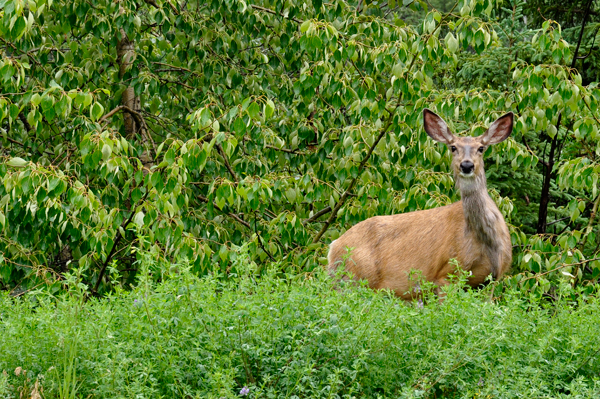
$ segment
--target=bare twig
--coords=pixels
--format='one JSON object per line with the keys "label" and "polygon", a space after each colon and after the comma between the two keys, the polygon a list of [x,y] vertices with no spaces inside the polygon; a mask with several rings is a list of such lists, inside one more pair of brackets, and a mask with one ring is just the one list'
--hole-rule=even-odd
{"label": "bare twig", "polygon": [[284,152],[294,154],[300,154],[299,151],[285,148],[280,148],[270,145],[266,144],[268,145],[265,145],[265,148],[267,148]]}
{"label": "bare twig", "polygon": [[547,224],[547,226],[550,226],[560,222],[567,219],[570,219],[570,216],[566,216],[568,217],[565,217],[555,220],[552,222]]}
{"label": "bare twig", "polygon": [[[388,131],[392,124],[394,117],[394,113],[391,113],[389,116],[385,126],[380,133],[359,165],[357,176],[353,179],[332,210],[331,214],[317,235],[313,238],[313,243],[317,243],[335,219],[339,210],[343,205],[348,197],[351,193],[359,178],[361,177],[363,169],[370,158],[375,148]],[[400,105],[400,97],[399,99],[396,108]]]}
{"label": "bare twig", "polygon": [[263,243],[262,238],[258,231],[257,226],[257,220],[256,215],[255,213],[254,224],[254,230],[258,240],[259,244],[263,250],[269,257],[272,260],[270,261],[275,261],[275,259],[272,255],[266,248]]}
{"label": "bare twig", "polygon": [[225,165],[233,179],[236,183],[239,183],[239,180],[236,175],[229,162],[225,152],[224,151],[220,143],[215,145],[223,160]]}
{"label": "bare twig", "polygon": [[[93,294],[97,295],[99,287],[102,281],[107,266],[114,255],[117,247],[123,237],[119,228],[118,232],[112,247],[100,271],[98,278],[94,287],[92,291]],[[136,203],[131,209],[131,214],[127,221],[120,226],[125,229],[132,221],[136,213],[135,211]],[[147,190],[144,196],[139,203],[143,203],[146,199],[149,193],[149,190]]]}
{"label": "bare twig", "polygon": [[258,10],[275,15],[288,19],[289,19],[299,24],[301,24],[305,21],[295,18],[289,18],[285,16],[281,13],[279,13],[270,9],[252,4],[251,7],[257,10]]}

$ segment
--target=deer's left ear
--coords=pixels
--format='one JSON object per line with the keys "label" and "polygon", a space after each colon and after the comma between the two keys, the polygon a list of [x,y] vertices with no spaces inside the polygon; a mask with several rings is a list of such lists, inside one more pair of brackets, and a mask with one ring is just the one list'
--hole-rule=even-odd
{"label": "deer's left ear", "polygon": [[482,135],[480,137],[481,142],[485,145],[491,145],[499,143],[507,139],[510,135],[512,131],[513,125],[514,115],[511,111],[498,119],[494,122],[490,126],[486,132]]}

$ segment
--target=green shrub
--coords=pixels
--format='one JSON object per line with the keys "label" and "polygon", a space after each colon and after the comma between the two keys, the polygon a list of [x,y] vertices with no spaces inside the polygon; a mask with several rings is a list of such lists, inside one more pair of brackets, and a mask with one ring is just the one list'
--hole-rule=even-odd
{"label": "green shrub", "polygon": [[[74,278],[71,294],[56,298],[38,293],[20,298],[0,297],[0,369],[7,372],[0,377],[0,397],[17,397],[38,382],[45,397],[172,397],[235,398],[248,391],[247,398],[449,397],[453,398],[592,397],[600,393],[598,352],[599,346],[597,319],[600,303],[595,295],[574,304],[562,296],[551,306],[523,298],[517,293],[505,292],[497,303],[489,301],[491,289],[477,291],[463,290],[458,284],[448,288],[445,301],[425,300],[425,305],[405,303],[385,292],[376,292],[355,284],[341,283],[335,288],[326,273],[281,277],[269,272],[259,278],[243,258],[236,264],[241,276],[198,278],[184,270],[166,277],[157,285],[147,274],[131,292],[119,291],[104,299],[82,300],[85,287],[78,287]],[[13,374],[17,366],[27,370],[26,376]]]}

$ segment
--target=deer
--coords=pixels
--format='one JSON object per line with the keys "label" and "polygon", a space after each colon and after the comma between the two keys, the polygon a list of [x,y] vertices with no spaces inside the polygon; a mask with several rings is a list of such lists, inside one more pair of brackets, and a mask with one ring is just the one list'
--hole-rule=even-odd
{"label": "deer", "polygon": [[485,284],[490,274],[495,281],[509,270],[512,262],[512,246],[509,232],[503,216],[488,193],[483,159],[483,155],[488,147],[506,140],[512,132],[514,116],[511,111],[494,121],[484,133],[477,137],[458,137],[451,132],[446,122],[426,107],[423,111],[423,123],[425,131],[430,138],[447,146],[452,155],[451,167],[461,200],[452,204],[436,208],[391,215],[372,217],[356,224],[330,244],[328,259],[329,273],[333,275],[342,265],[356,280],[366,280],[369,287],[376,290],[389,289],[397,296],[407,300],[414,299],[417,290],[411,277],[413,271],[420,273],[422,278],[435,284],[436,292],[449,283],[449,274],[456,273],[456,262],[468,273],[467,284],[473,288]]}

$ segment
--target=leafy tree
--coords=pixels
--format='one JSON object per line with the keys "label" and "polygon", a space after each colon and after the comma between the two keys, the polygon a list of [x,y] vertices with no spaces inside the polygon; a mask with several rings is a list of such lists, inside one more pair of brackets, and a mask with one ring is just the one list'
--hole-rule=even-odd
{"label": "leafy tree", "polygon": [[[516,275],[510,282],[549,291],[551,279],[570,278],[580,283],[599,276],[597,232],[599,129],[597,111],[600,94],[596,83],[584,84],[581,75],[569,66],[574,52],[556,21],[546,21],[530,34],[522,31],[520,10],[513,7],[513,22],[504,19],[495,0],[461,0],[440,11],[422,1],[389,2],[384,5],[361,1],[311,2],[218,0],[209,2],[179,1],[5,1],[0,1],[1,93],[0,104],[3,153],[0,192],[0,280],[7,289],[30,289],[42,285],[59,289],[61,276],[73,272],[96,293],[135,278],[139,253],[150,253],[157,258],[191,262],[196,272],[229,272],[238,246],[248,242],[251,257],[263,264],[282,261],[282,270],[310,270],[324,261],[325,245],[356,222],[377,214],[404,212],[444,205],[456,200],[447,151],[428,140],[420,124],[422,108],[433,108],[447,120],[454,131],[477,135],[500,114],[513,109],[518,115],[512,139],[490,150],[490,183],[492,195],[507,218],[511,220],[517,272],[536,273],[533,278]],[[570,218],[556,223],[557,235],[529,235],[521,219],[522,192],[536,192],[541,175],[537,168],[543,135],[561,140],[561,161],[550,167],[567,202],[556,211]],[[402,20],[407,7],[423,17],[417,21]],[[478,72],[480,63],[492,73]]]}

